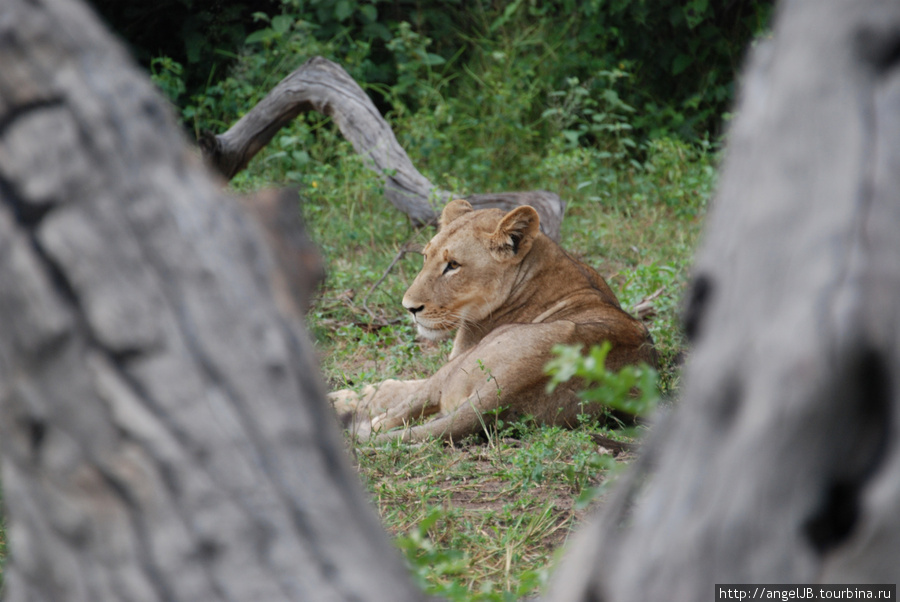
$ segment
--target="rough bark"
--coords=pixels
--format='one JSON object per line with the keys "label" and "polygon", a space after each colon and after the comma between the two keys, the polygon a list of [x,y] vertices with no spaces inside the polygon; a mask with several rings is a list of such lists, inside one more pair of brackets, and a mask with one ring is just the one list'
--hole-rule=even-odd
{"label": "rough bark", "polygon": [[[436,222],[442,206],[451,199],[451,193],[438,189],[414,167],[409,157],[396,139],[392,130],[366,93],[340,65],[321,57],[313,57],[279,83],[263,100],[222,135],[205,134],[201,137],[200,145],[208,161],[228,179],[245,168],[249,162],[274,136],[278,131],[303,112],[315,111],[331,117],[356,151],[385,182],[385,194],[389,201],[418,225]],[[557,241],[566,204],[554,193],[543,191],[478,194],[465,197],[476,209],[498,207],[506,210],[525,204],[533,206],[541,217],[542,231]]]}
{"label": "rough bark", "polygon": [[694,343],[679,407],[659,427],[604,519],[583,532],[571,551],[569,567],[559,575],[555,600],[712,600],[715,583],[896,583],[900,572],[900,444],[900,235],[900,3],[890,0],[795,0],[781,4],[774,37],[753,52],[734,126],[728,136],[729,150],[688,295],[687,326]]}
{"label": "rough bark", "polygon": [[[5,509],[11,555],[5,570],[5,600],[420,600],[343,453],[341,438],[318,379],[313,350],[295,313],[305,300],[282,302],[292,290],[310,285],[278,270],[264,240],[276,235],[247,218],[236,200],[225,197],[186,144],[162,99],[80,3],[67,0],[4,0],[0,13],[0,315],[0,446]],[[303,260],[307,247],[290,233],[276,241],[277,257]],[[262,198],[251,204],[263,218],[279,214],[277,200]]]}

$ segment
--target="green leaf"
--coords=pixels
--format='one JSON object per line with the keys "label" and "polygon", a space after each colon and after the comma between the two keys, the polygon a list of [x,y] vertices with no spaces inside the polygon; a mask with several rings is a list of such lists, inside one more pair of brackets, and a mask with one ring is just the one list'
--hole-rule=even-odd
{"label": "green leaf", "polygon": [[345,22],[351,15],[352,17],[354,7],[349,0],[338,0],[335,5],[334,14],[335,18],[340,22]]}
{"label": "green leaf", "polygon": [[294,21],[292,17],[287,15],[278,15],[272,19],[272,27],[276,33],[283,34],[287,32],[291,27]]}
{"label": "green leaf", "polygon": [[703,22],[707,15],[709,7],[708,4],[708,0],[692,0],[684,7],[684,15],[689,28],[693,29]]}
{"label": "green leaf", "polygon": [[444,64],[446,62],[444,58],[436,54],[430,53],[425,53],[423,60],[424,64],[431,66],[435,66]]}
{"label": "green leaf", "polygon": [[571,144],[576,145],[581,135],[581,132],[576,130],[564,130],[562,133],[566,140],[570,142]]}
{"label": "green leaf", "polygon": [[359,11],[363,19],[369,23],[373,23],[377,21],[378,16],[378,12],[376,7],[372,4],[367,4],[359,7]]}
{"label": "green leaf", "polygon": [[578,364],[581,358],[581,346],[569,346],[557,344],[553,346],[552,351],[555,357],[549,362],[545,368],[545,372],[551,375],[551,379],[547,385],[547,389],[548,393],[553,391],[558,384],[566,382],[575,376]]}
{"label": "green leaf", "polygon": [[611,349],[611,344],[607,341],[599,346],[593,346],[586,355],[582,355],[578,346],[555,346],[552,351],[556,357],[548,363],[545,369],[551,376],[547,391],[552,391],[559,383],[568,381],[573,377],[583,378],[587,386],[579,395],[581,399],[588,402],[599,403],[631,414],[640,415],[646,414],[653,410],[659,398],[657,386],[658,375],[655,369],[645,365],[636,366],[630,365],[624,367],[618,372],[610,372],[605,365],[607,357]]}
{"label": "green leaf", "polygon": [[496,19],[494,21],[490,26],[489,31],[493,33],[499,28],[503,26],[515,13],[519,8],[522,3],[522,0],[516,0],[510,4],[507,5],[502,15]]}
{"label": "green leaf", "polygon": [[256,31],[247,36],[245,43],[249,45],[255,43],[266,42],[271,39],[274,33],[272,29],[268,28],[264,28]]}
{"label": "green leaf", "polygon": [[685,71],[689,67],[693,61],[692,57],[688,55],[684,54],[680,54],[676,56],[673,62],[672,69],[672,75],[678,75]]}

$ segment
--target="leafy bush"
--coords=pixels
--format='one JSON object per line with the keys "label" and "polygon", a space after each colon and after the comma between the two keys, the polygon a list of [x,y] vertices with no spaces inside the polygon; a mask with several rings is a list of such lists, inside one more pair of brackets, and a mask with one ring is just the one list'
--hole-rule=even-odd
{"label": "leafy bush", "polygon": [[605,341],[601,346],[594,346],[586,353],[582,355],[582,346],[555,345],[552,352],[557,356],[547,364],[546,371],[551,377],[547,387],[550,393],[560,384],[577,377],[585,382],[585,389],[578,394],[585,403],[600,403],[607,407],[638,416],[650,414],[660,398],[657,389],[657,371],[648,365],[626,366],[614,373],[606,368],[606,359],[612,347],[610,341]]}
{"label": "leafy bush", "polygon": [[643,133],[655,137],[666,132],[694,138],[716,128],[719,117],[733,97],[733,78],[748,42],[767,27],[773,4],[772,0],[719,3],[706,0],[554,0],[543,2],[516,0],[501,5],[485,0],[463,3],[458,0],[425,7],[415,1],[385,2],[350,0],[283,0],[287,9],[320,26],[316,34],[320,40],[365,40],[372,45],[372,60],[365,81],[377,81],[392,86],[400,81],[405,60],[389,47],[398,22],[408,20],[414,32],[436,40],[432,55],[448,61],[458,58],[466,63],[494,53],[483,51],[488,47],[507,46],[510,39],[518,36],[517,55],[532,54],[537,68],[532,83],[561,91],[571,77],[588,83],[591,94],[596,97],[605,89],[604,75],[618,71],[633,75],[621,94],[622,101],[638,110],[634,124]]}
{"label": "leafy bush", "polygon": [[[614,151],[635,147],[636,142],[673,134],[693,141],[718,130],[719,120],[733,98],[733,80],[747,43],[767,27],[773,1],[715,3],[708,0],[614,0],[529,2],[516,0],[499,8],[485,0],[467,3],[456,1],[425,7],[411,0],[390,3],[354,0],[249,0],[231,5],[233,13],[218,16],[206,39],[197,37],[200,15],[186,20],[182,37],[191,51],[161,55],[188,66],[181,77],[194,109],[185,115],[193,127],[195,119],[222,127],[228,124],[280,78],[313,54],[321,54],[344,65],[357,80],[368,85],[383,112],[415,113],[427,105],[434,110],[450,97],[461,102],[480,103],[491,116],[493,107],[503,107],[511,129],[526,134],[541,132],[544,143],[549,136],[542,124],[552,131],[563,131],[567,145],[605,145],[612,138]],[[218,106],[230,97],[236,82],[235,73],[196,58],[198,46],[245,74],[241,107]],[[97,0],[98,6],[119,15],[106,0]],[[122,16],[117,16],[127,36],[133,33]],[[514,149],[509,137],[498,136],[507,143],[494,146]],[[249,21],[250,6],[264,6]],[[162,48],[146,42],[157,59]],[[244,43],[265,53],[241,51]],[[488,121],[486,131],[496,132],[495,123]],[[189,0],[169,0],[169,4],[189,4]]]}

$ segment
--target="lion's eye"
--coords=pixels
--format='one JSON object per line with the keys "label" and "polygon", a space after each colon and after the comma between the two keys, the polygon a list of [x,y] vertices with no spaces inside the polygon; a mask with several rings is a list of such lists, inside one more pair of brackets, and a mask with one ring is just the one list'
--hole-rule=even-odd
{"label": "lion's eye", "polygon": [[444,271],[442,272],[445,274],[460,267],[460,264],[457,262],[452,260],[447,262],[447,264]]}

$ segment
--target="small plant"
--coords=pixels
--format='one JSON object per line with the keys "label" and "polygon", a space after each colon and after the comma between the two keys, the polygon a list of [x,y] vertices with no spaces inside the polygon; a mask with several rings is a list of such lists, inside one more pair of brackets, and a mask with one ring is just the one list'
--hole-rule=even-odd
{"label": "small plant", "polygon": [[393,54],[397,71],[397,83],[389,88],[395,110],[401,107],[403,99],[408,98],[413,105],[420,105],[423,95],[428,94],[431,83],[435,81],[436,75],[432,69],[445,65],[447,61],[439,55],[428,51],[428,47],[432,44],[432,40],[414,31],[410,23],[403,21],[395,29],[394,36],[386,45],[387,49]]}
{"label": "small plant", "polygon": [[435,507],[415,526],[405,534],[397,537],[394,542],[404,554],[410,566],[412,574],[419,584],[422,590],[434,595],[440,595],[457,599],[466,592],[453,577],[457,577],[464,573],[468,560],[463,552],[456,550],[448,550],[436,545],[429,536],[428,531],[446,514],[440,507]]}
{"label": "small plant", "polygon": [[[504,426],[504,421],[499,417],[505,408],[498,405],[496,408],[482,412],[476,412],[484,433],[492,447],[496,448],[495,442]],[[493,375],[489,367],[486,366],[481,359],[477,359],[476,364],[478,368],[486,377],[487,383],[494,382],[495,392],[498,401],[502,396],[502,389],[499,383]],[[480,403],[481,401],[480,394],[476,391]],[[473,404],[473,409],[476,409]]]}
{"label": "small plant", "polygon": [[550,121],[561,134],[567,149],[589,146],[598,147],[597,158],[619,160],[627,158],[637,145],[632,136],[631,116],[636,110],[622,100],[617,89],[619,80],[627,79],[630,75],[621,69],[599,70],[591,80],[584,82],[573,76],[566,79],[566,89],[550,92],[550,107],[543,112],[541,117]]}
{"label": "small plant", "polygon": [[186,86],[183,77],[183,66],[179,63],[169,57],[157,57],[152,59],[150,64],[151,70],[150,75],[151,79],[160,89],[173,103],[177,103],[186,90]]}
{"label": "small plant", "polygon": [[581,353],[582,347],[558,345],[553,348],[556,357],[547,364],[546,371],[551,377],[547,387],[551,393],[558,385],[575,377],[585,380],[586,387],[578,396],[587,403],[601,403],[608,407],[639,416],[648,414],[654,409],[659,399],[657,388],[658,371],[646,365],[634,366],[626,366],[617,372],[611,372],[606,367],[606,359],[612,347],[610,342],[606,341],[601,345],[592,347],[586,355]]}

